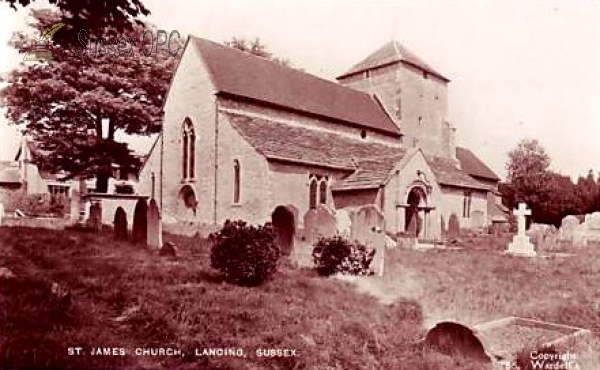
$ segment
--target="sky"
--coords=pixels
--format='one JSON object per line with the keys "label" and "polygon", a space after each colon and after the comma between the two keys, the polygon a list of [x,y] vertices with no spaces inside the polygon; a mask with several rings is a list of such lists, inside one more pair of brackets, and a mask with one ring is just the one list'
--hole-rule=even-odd
{"label": "sky", "polygon": [[[457,128],[457,144],[470,148],[503,178],[507,154],[521,139],[537,139],[552,159],[552,170],[575,177],[591,170],[600,172],[600,0],[535,1],[525,0],[394,0],[285,0],[142,0],[152,13],[147,20],[168,32],[178,30],[183,36],[189,34],[220,42],[236,37],[259,38],[276,56],[289,59],[294,66],[331,81],[388,41],[397,40],[451,80],[448,91],[449,107],[448,120]],[[0,1],[0,74],[16,67],[22,58],[6,45],[12,32],[25,27],[27,11],[23,9],[16,12]],[[10,159],[15,153],[16,137],[0,111],[0,159]]]}

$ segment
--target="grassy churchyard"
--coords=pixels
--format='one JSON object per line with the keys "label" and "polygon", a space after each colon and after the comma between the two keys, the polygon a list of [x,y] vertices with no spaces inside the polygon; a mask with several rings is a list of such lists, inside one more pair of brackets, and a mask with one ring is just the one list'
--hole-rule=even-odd
{"label": "grassy churchyard", "polygon": [[[209,245],[205,239],[164,236],[179,247],[177,258],[161,257],[156,251],[114,240],[112,235],[97,235],[78,232],[0,227],[0,300],[2,319],[0,339],[0,368],[74,368],[294,369],[482,369],[480,365],[442,355],[415,344],[435,322],[451,319],[469,325],[513,315],[590,329],[596,337],[600,334],[600,248],[578,249],[575,256],[562,258],[519,258],[502,255],[497,249],[479,245],[477,249],[420,251],[403,249],[389,250],[386,259],[386,272],[383,278],[363,278],[351,283],[335,278],[321,278],[310,268],[296,269],[284,261],[271,281],[256,287],[240,287],[223,282],[218,273],[210,268]],[[580,369],[598,370],[600,352],[597,341],[592,339],[589,350],[576,354]],[[263,356],[265,349],[288,349],[287,356]],[[203,349],[226,348],[225,356],[207,355]],[[166,352],[153,355],[151,349],[161,348]]]}

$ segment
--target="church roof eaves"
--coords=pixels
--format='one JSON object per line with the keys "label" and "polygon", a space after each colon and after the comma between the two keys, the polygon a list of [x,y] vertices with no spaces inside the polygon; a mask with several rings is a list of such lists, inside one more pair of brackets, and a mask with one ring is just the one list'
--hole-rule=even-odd
{"label": "church roof eaves", "polygon": [[228,47],[200,38],[190,36],[210,73],[212,81],[218,93],[255,100],[288,109],[307,113],[375,130],[388,135],[397,137],[401,135],[401,131],[371,95],[367,94],[318,77],[236,49]]}

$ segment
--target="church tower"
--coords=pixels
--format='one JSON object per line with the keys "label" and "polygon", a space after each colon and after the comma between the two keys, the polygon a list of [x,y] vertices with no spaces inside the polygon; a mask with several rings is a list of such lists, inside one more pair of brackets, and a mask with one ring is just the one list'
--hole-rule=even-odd
{"label": "church tower", "polygon": [[420,147],[426,154],[455,159],[454,129],[448,121],[447,100],[447,85],[450,80],[439,73],[402,45],[395,41],[391,41],[354,66],[347,72],[337,78],[340,84],[376,96],[404,134],[404,146],[409,147]]}

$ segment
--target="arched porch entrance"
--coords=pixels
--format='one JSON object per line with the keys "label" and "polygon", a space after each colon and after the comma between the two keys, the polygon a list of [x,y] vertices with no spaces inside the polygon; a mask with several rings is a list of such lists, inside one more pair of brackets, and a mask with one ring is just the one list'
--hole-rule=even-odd
{"label": "arched porch entrance", "polygon": [[429,204],[427,191],[422,186],[413,186],[409,191],[406,200],[405,214],[404,221],[405,221],[404,228],[407,235],[423,239],[428,237],[428,233],[427,231],[429,214],[432,208]]}
{"label": "arched porch entrance", "polygon": [[276,244],[284,255],[290,255],[293,248],[294,237],[296,230],[296,225],[295,216],[293,210],[286,206],[277,206],[271,216],[273,228],[275,233],[275,242]]}

